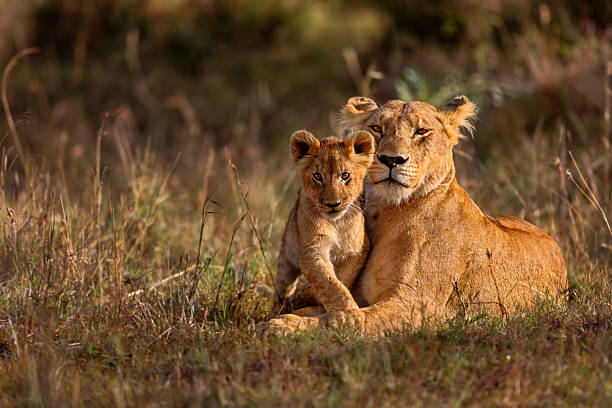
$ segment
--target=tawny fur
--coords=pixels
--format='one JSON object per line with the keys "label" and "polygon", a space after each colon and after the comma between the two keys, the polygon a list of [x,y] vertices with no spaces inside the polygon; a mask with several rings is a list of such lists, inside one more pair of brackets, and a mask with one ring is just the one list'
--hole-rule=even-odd
{"label": "tawny fur", "polygon": [[[363,190],[363,180],[372,161],[375,147],[373,137],[366,131],[354,132],[343,140],[332,137],[320,141],[307,131],[297,131],[291,137],[291,152],[301,177],[301,190],[287,222],[281,247],[276,283],[280,304],[273,309],[282,310],[281,305],[288,303],[288,299],[295,291],[299,276],[302,272],[309,282],[309,290],[301,295],[307,299],[311,293],[316,303],[324,306],[325,310],[315,308],[303,309],[302,314],[319,314],[324,311],[332,312],[359,309],[350,291],[364,263],[369,249],[369,242],[365,229],[364,215],[359,201]],[[338,204],[333,209],[325,203]],[[321,180],[313,178],[316,173]]]}
{"label": "tawny fur", "polygon": [[[461,136],[460,128],[471,129],[470,121],[475,115],[475,106],[463,95],[440,110],[424,102],[389,101],[380,107],[366,97],[351,98],[340,114],[340,127],[368,129],[374,132],[377,145],[376,157],[368,173],[366,188],[367,225],[372,247],[366,265],[353,290],[354,296],[363,308],[311,317],[284,315],[268,323],[268,332],[285,332],[341,322],[355,326],[371,334],[380,334],[422,324],[425,318],[438,321],[463,313],[470,315],[476,313],[505,316],[520,308],[529,308],[539,299],[557,297],[565,291],[567,274],[562,252],[556,242],[543,231],[523,220],[512,217],[491,217],[484,214],[456,181],[452,150]],[[384,156],[400,156],[407,160],[391,170],[378,159]],[[418,135],[419,128],[428,132],[424,135]]]}

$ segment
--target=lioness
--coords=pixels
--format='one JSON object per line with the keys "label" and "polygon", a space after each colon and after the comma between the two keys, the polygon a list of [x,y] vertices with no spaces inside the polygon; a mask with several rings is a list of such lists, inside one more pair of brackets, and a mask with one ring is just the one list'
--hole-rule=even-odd
{"label": "lioness", "polygon": [[566,287],[566,267],[561,251],[555,241],[541,230],[525,221],[514,217],[495,217],[484,215],[456,181],[452,150],[461,136],[460,128],[471,130],[476,108],[465,96],[459,96],[441,110],[424,102],[389,101],[381,106],[366,97],[351,97],[339,115],[342,128],[368,129],[374,133],[377,145],[376,158],[370,168],[366,182],[366,209],[368,230],[372,246],[365,268],[355,285],[354,294],[362,309],[323,314],[317,317],[281,316],[268,322],[269,332],[284,332],[342,321],[374,334],[421,324],[427,318],[438,321],[463,313],[470,314],[484,312],[489,314],[505,316],[517,307],[529,307],[539,298],[556,295]]}
{"label": "lioness", "polygon": [[375,148],[373,136],[366,131],[354,132],[341,141],[333,136],[320,141],[307,131],[301,130],[291,136],[290,147],[294,162],[300,173],[301,185],[297,200],[290,213],[283,237],[275,286],[282,305],[294,293],[300,272],[307,278],[315,300],[329,312],[359,309],[349,290],[362,268],[369,250],[369,241],[365,231],[365,220],[358,201],[362,193],[364,177],[372,161]]}

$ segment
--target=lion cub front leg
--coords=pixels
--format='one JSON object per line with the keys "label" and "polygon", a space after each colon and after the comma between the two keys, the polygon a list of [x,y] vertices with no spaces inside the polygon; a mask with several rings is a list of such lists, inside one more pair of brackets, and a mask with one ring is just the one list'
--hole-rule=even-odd
{"label": "lion cub front leg", "polygon": [[338,278],[335,273],[334,266],[329,257],[329,251],[325,250],[315,250],[311,247],[309,251],[302,251],[302,255],[300,259],[300,269],[308,280],[316,296],[328,312],[337,311],[342,311],[359,309],[349,290]]}

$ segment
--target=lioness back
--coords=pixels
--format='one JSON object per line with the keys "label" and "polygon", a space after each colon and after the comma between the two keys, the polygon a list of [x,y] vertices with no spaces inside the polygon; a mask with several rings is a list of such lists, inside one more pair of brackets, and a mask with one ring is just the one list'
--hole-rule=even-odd
{"label": "lioness back", "polygon": [[364,178],[373,157],[374,147],[373,137],[366,131],[356,132],[343,140],[332,137],[320,141],[307,131],[298,131],[293,134],[291,140],[291,150],[294,161],[300,173],[301,187],[298,198],[291,211],[284,231],[275,286],[281,303],[285,303],[295,292],[299,276],[304,273],[311,287],[304,296],[323,305],[326,310],[346,310],[357,307],[349,291],[361,269],[369,248],[363,213],[360,204]]}

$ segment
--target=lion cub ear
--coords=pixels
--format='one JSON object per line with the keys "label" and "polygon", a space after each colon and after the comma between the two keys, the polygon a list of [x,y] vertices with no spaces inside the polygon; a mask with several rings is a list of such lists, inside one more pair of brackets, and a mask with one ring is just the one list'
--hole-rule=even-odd
{"label": "lion cub ear", "polygon": [[369,132],[362,130],[358,130],[347,135],[343,143],[346,147],[348,155],[354,161],[358,162],[358,163],[367,167],[371,164],[375,150],[375,142],[373,137]]}
{"label": "lion cub ear", "polygon": [[290,146],[291,151],[293,158],[295,164],[297,164],[303,159],[314,154],[318,150],[320,143],[318,139],[311,133],[305,130],[300,130],[293,133],[291,137]]}
{"label": "lion cub ear", "polygon": [[470,101],[467,97],[462,95],[456,97],[442,108],[440,110],[445,128],[446,132],[451,140],[452,145],[458,144],[458,139],[466,137],[458,130],[461,128],[465,129],[471,136],[474,130],[474,126],[473,121],[476,117],[478,109],[475,104]]}
{"label": "lion cub ear", "polygon": [[378,105],[373,100],[366,97],[352,97],[347,102],[345,106],[339,111],[338,120],[339,130],[342,134],[347,128],[361,128],[367,121],[375,110],[378,109]]}

